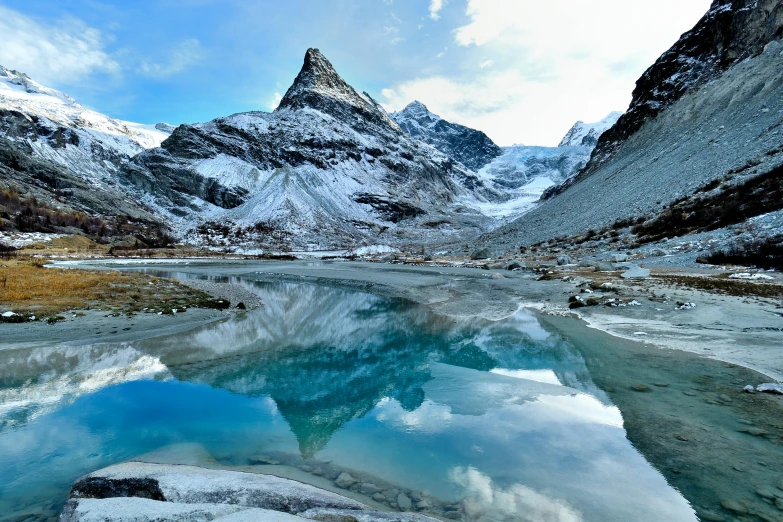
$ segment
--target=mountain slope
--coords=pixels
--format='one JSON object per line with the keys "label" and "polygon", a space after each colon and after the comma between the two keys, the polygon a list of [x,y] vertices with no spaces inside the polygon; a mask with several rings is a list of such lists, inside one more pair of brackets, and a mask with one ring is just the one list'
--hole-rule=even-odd
{"label": "mountain slope", "polygon": [[[301,71],[274,113],[254,112],[242,113],[196,125],[182,125],[158,148],[140,154],[121,172],[122,180],[136,187],[139,197],[172,219],[182,234],[195,241],[212,241],[215,235],[211,222],[230,223],[227,242],[259,247],[317,249],[340,248],[366,242],[405,243],[460,237],[487,229],[492,221],[476,209],[476,203],[504,200],[506,196],[445,155],[405,135],[394,121],[367,94],[360,94],[342,80],[318,49],[308,49]],[[252,229],[249,237],[243,237],[248,227]]]}
{"label": "mountain slope", "polygon": [[501,149],[483,132],[449,122],[430,112],[425,105],[418,101],[414,101],[400,111],[391,115],[394,120],[406,134],[428,144],[472,170],[477,171],[502,153]]}
{"label": "mountain slope", "polygon": [[0,66],[0,158],[0,178],[5,186],[15,185],[22,194],[33,195],[42,201],[59,207],[108,216],[128,216],[154,223],[155,217],[128,195],[117,182],[116,173],[131,157],[148,148],[156,146],[170,134],[158,128],[117,120],[83,107],[68,95],[41,85],[23,73]]}
{"label": "mountain slope", "polygon": [[693,197],[697,190],[706,191],[719,184],[740,185],[750,178],[770,172],[783,163],[783,111],[783,47],[779,40],[783,32],[783,6],[780,2],[758,1],[727,2],[716,0],[705,17],[650,68],[638,82],[631,114],[622,116],[616,125],[601,137],[588,165],[557,195],[514,222],[484,236],[481,241],[499,249],[514,248],[562,236],[578,235],[591,228],[597,230],[623,220],[653,220],[674,200]]}

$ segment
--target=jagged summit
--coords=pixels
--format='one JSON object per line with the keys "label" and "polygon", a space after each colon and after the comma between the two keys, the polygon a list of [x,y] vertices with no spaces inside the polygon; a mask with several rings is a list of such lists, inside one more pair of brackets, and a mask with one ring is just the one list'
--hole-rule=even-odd
{"label": "jagged summit", "polygon": [[282,99],[276,111],[286,110],[315,109],[352,125],[368,123],[395,131],[401,132],[397,125],[371,97],[359,93],[340,76],[329,61],[318,49],[311,48],[306,51],[302,68],[291,86]]}

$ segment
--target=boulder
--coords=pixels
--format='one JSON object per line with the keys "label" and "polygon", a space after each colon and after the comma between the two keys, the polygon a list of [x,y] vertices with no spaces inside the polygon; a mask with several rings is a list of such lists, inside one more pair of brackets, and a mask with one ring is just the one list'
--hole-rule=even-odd
{"label": "boulder", "polygon": [[488,259],[492,257],[492,252],[487,248],[483,248],[476,250],[470,254],[470,260],[479,260]]}
{"label": "boulder", "polygon": [[512,261],[507,265],[506,269],[511,271],[513,270],[517,270],[523,268],[523,265],[518,261]]}
{"label": "boulder", "polygon": [[405,511],[409,511],[412,506],[412,502],[410,498],[404,493],[400,493],[397,498],[397,503],[400,510]]}
{"label": "boulder", "polygon": [[600,261],[594,263],[595,270],[599,272],[611,272],[615,271],[615,269],[610,263],[604,262],[600,262]]}
{"label": "boulder", "polygon": [[568,255],[562,254],[564,255],[559,255],[557,258],[557,265],[561,266],[563,265],[567,265],[572,263],[572,259]]}

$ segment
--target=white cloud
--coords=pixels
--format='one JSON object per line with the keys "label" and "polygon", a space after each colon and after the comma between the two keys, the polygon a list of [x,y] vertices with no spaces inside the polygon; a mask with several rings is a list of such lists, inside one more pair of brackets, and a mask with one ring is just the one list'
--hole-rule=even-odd
{"label": "white cloud", "polygon": [[513,484],[506,488],[501,488],[494,484],[490,477],[473,467],[454,467],[449,472],[450,479],[464,490],[463,506],[469,519],[507,520],[524,514],[525,519],[534,522],[581,522],[583,519],[580,513],[569,506],[563,501],[549,497],[521,484]]}
{"label": "white cloud", "polygon": [[99,72],[114,74],[120,72],[120,67],[104,50],[104,38],[99,30],[87,26],[82,22],[73,18],[62,19],[57,25],[44,25],[31,18],[11,9],[0,6],[0,33],[2,40],[0,47],[0,64],[26,73],[36,80],[44,84],[71,83],[77,82],[94,73]]}
{"label": "white cloud", "polygon": [[707,11],[711,0],[660,0],[652,4],[646,0],[624,0],[540,2],[536,0],[468,0],[466,12],[470,23],[454,29],[453,38],[458,45],[450,53],[451,72],[435,76],[426,75],[390,86],[385,104],[392,110],[398,110],[416,98],[445,118],[483,130],[502,146],[520,142],[528,144],[556,144],[576,120],[598,121],[612,111],[626,109],[636,80],[647,68]]}
{"label": "white cloud", "polygon": [[429,11],[429,17],[433,20],[439,20],[440,16],[439,13],[448,1],[449,0],[430,0]]}
{"label": "white cloud", "polygon": [[278,92],[274,92],[268,104],[268,107],[272,110],[276,109],[280,103],[282,99],[282,95]]}
{"label": "white cloud", "polygon": [[188,39],[179,43],[173,50],[168,60],[164,63],[159,63],[146,61],[142,62],[138,69],[139,72],[148,76],[157,77],[164,77],[176,74],[185,70],[199,61],[202,56],[202,48],[198,39]]}

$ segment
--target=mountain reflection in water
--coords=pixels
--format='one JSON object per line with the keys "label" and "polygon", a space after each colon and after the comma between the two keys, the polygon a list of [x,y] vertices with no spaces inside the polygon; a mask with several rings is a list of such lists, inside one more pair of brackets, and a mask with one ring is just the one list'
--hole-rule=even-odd
{"label": "mountain reflection in water", "polygon": [[[0,453],[0,483],[12,484],[9,494],[0,495],[0,506],[6,513],[67,492],[68,484],[82,473],[174,443],[197,442],[226,463],[241,464],[258,451],[296,452],[302,459],[322,459],[445,499],[462,499],[470,518],[496,520],[693,520],[693,510],[625,440],[620,412],[592,382],[581,357],[566,340],[543,329],[532,314],[523,310],[503,321],[461,320],[435,315],[420,305],[359,292],[311,284],[259,283],[237,280],[259,295],[265,306],[185,333],[125,343],[0,351],[0,444],[21,449]],[[57,442],[36,454],[36,438],[45,438],[54,424],[64,427]],[[59,464],[53,472],[52,454]]]}

